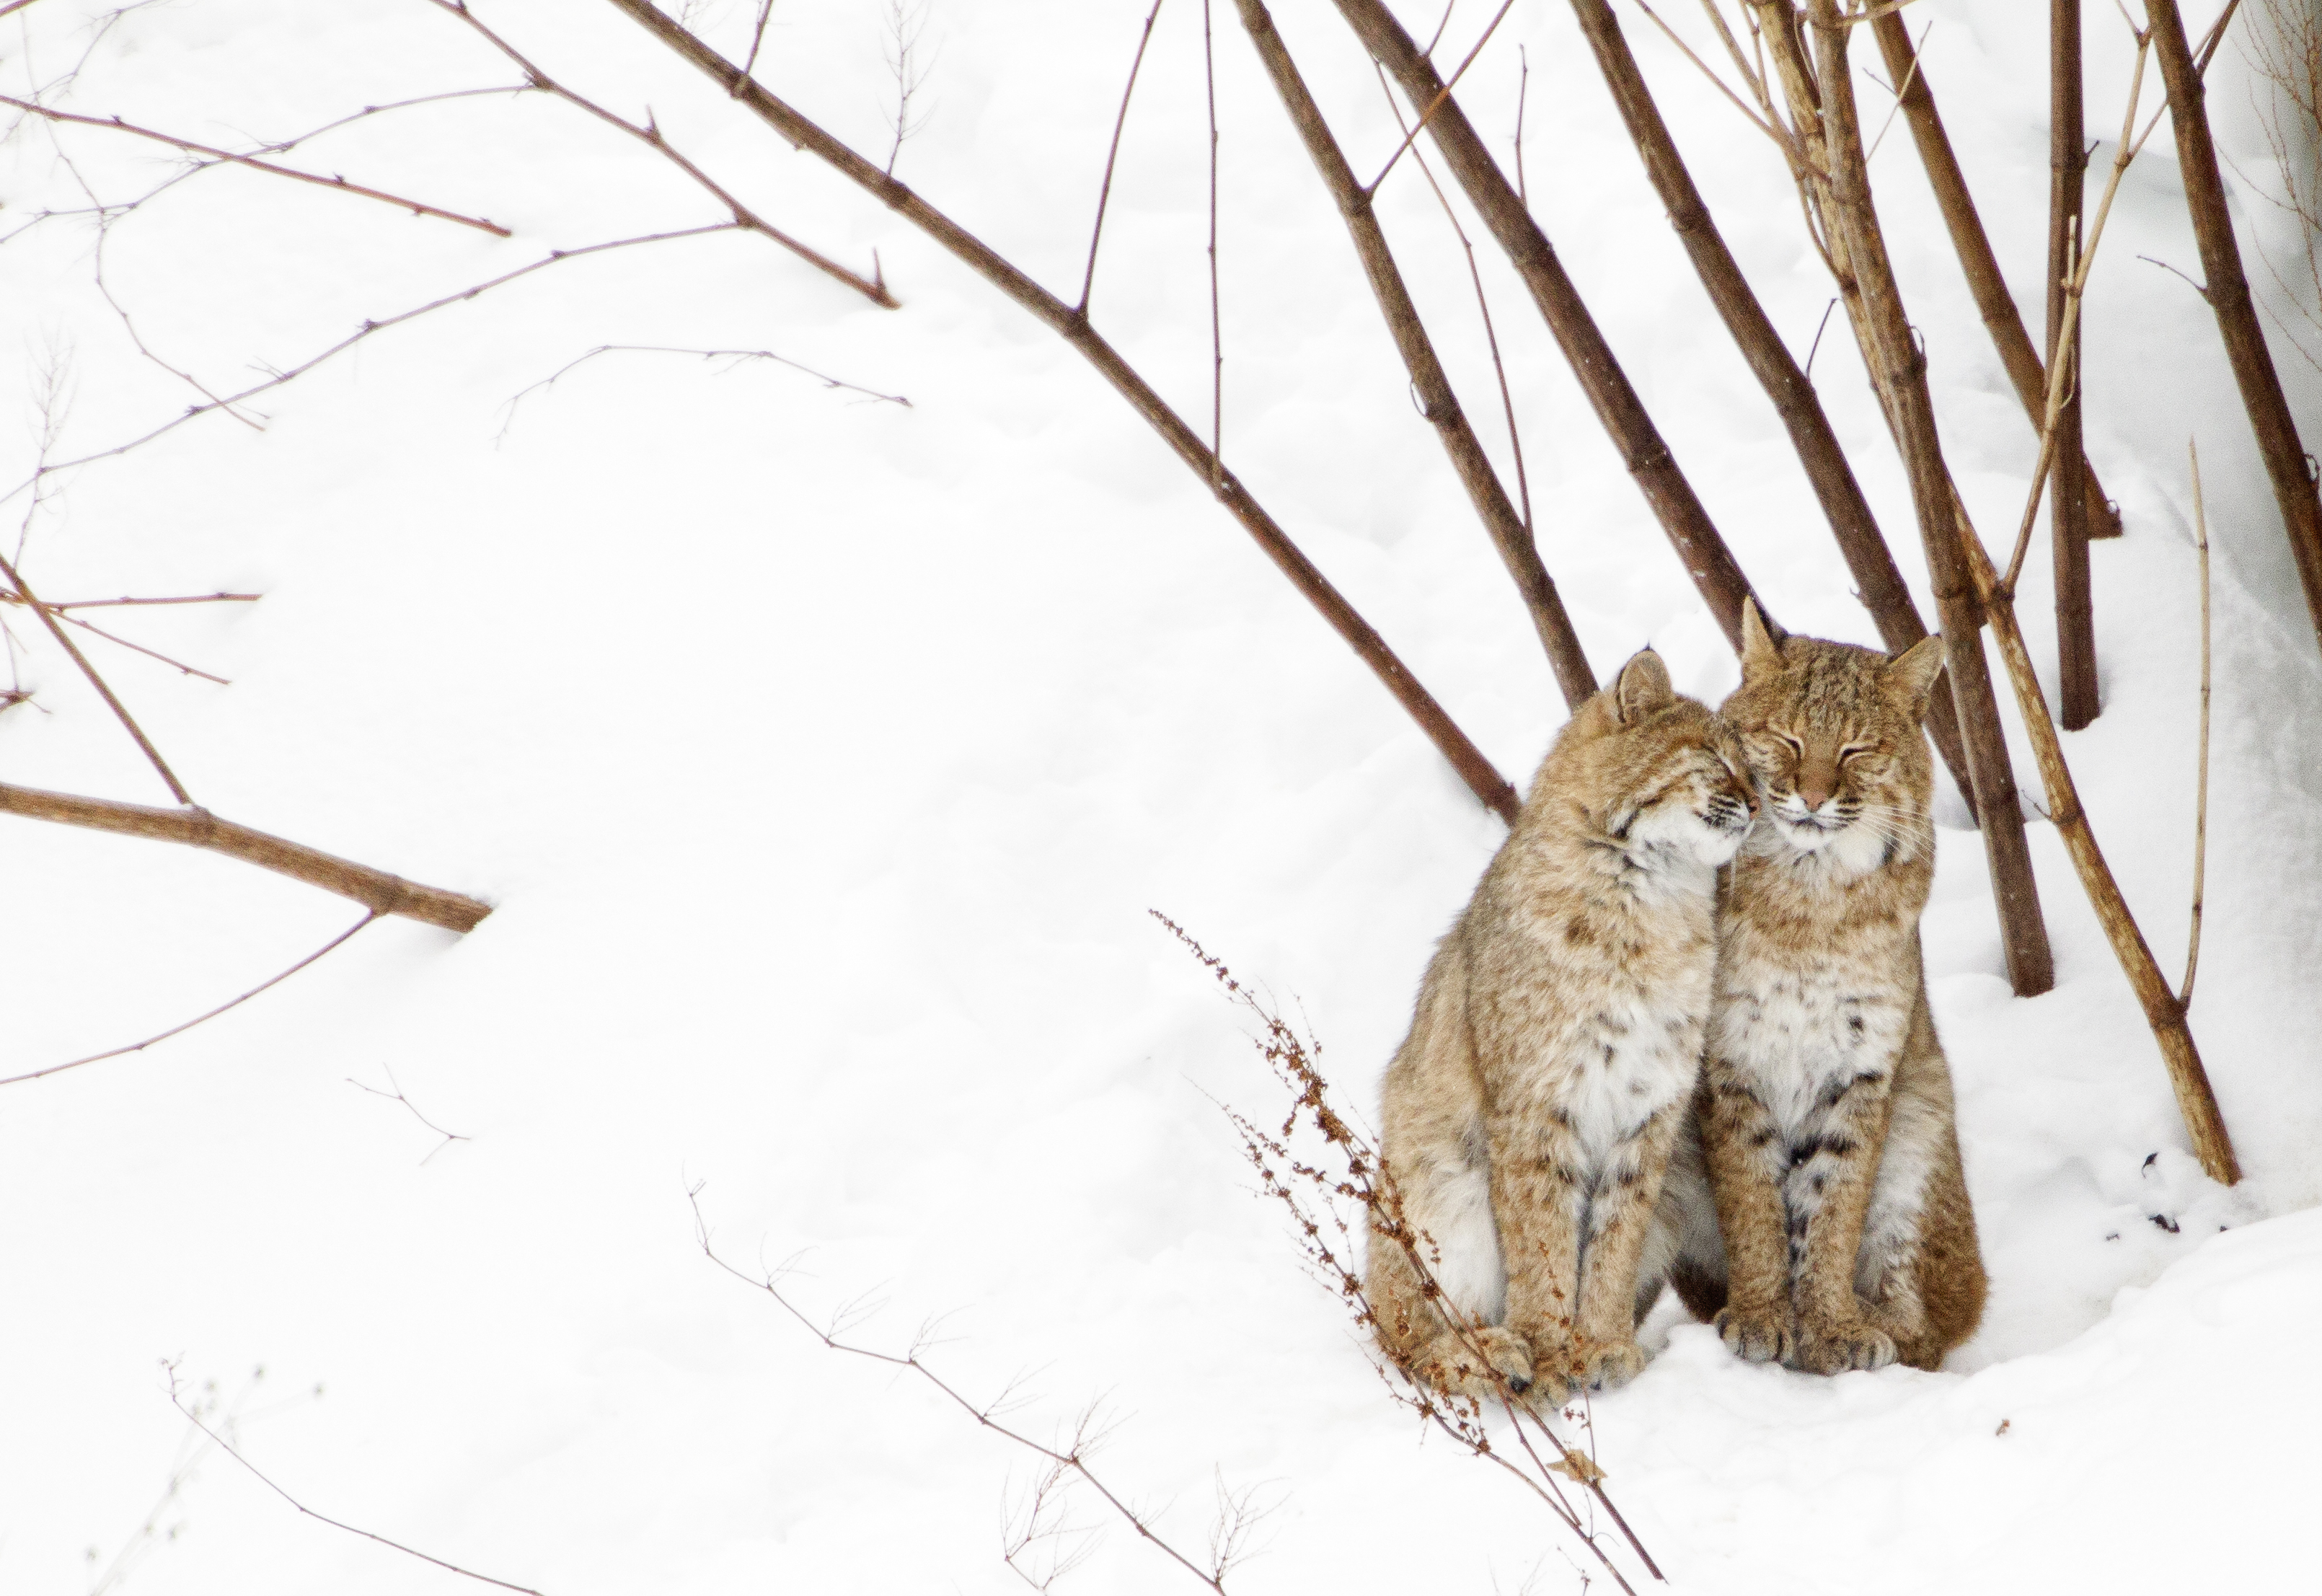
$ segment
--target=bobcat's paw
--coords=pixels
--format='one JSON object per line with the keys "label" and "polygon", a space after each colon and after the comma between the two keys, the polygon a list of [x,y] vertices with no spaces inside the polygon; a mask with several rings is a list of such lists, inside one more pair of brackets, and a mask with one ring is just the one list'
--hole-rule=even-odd
{"label": "bobcat's paw", "polygon": [[1647,1361],[1646,1354],[1632,1338],[1621,1343],[1597,1344],[1587,1348],[1580,1383],[1592,1390],[1609,1390],[1626,1384],[1643,1370]]}
{"label": "bobcat's paw", "polygon": [[1893,1337],[1865,1320],[1855,1319],[1812,1328],[1800,1334],[1796,1366],[1805,1371],[1824,1375],[1882,1368],[1897,1360],[1897,1345]]}
{"label": "bobcat's paw", "polygon": [[1412,1371],[1431,1385],[1448,1393],[1480,1401],[1495,1400],[1503,1391],[1521,1397],[1535,1387],[1534,1368],[1529,1346],[1523,1338],[1502,1326],[1485,1326],[1464,1336],[1447,1333],[1439,1336],[1422,1362]]}
{"label": "bobcat's paw", "polygon": [[1787,1306],[1744,1307],[1729,1305],[1717,1313],[1713,1322],[1730,1352],[1751,1362],[1787,1362],[1797,1341]]}

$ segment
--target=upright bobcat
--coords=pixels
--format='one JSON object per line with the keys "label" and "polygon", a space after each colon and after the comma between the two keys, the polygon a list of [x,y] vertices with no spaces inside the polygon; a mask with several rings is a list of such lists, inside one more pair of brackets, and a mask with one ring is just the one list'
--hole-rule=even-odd
{"label": "upright bobcat", "polygon": [[[1715,870],[1732,857],[1751,822],[1751,794],[1731,738],[1703,704],[1675,694],[1660,657],[1647,649],[1574,715],[1545,757],[1513,829],[1426,971],[1411,1030],[1385,1075],[1382,1152],[1409,1236],[1463,1327],[1448,1321],[1387,1215],[1375,1217],[1367,1254],[1367,1289],[1385,1352],[1404,1371],[1445,1391],[1482,1399],[1507,1388],[1559,1403],[1577,1384],[1617,1385],[1641,1370],[1636,1305],[1657,1295],[1675,1240],[1650,1221],[1697,1068],[1714,963]],[[1639,1283],[1649,1227],[1659,1237]]]}
{"label": "upright bobcat", "polygon": [[[1869,649],[1797,637],[1773,643],[1752,605],[1745,610],[1742,683],[1720,710],[1744,744],[1765,816],[1733,864],[1722,912],[1715,996],[1696,1105],[1716,1225],[1692,1224],[1672,1276],[1680,1296],[1742,1356],[1828,1373],[1902,1362],[1931,1370],[1978,1325],[1987,1288],[1955,1134],[1952,1078],[1928,1010],[1918,926],[1933,874],[1932,764],[1921,725],[1943,660],[1940,639],[1927,638],[1892,660]],[[1688,1170],[1671,1181],[1674,1199],[1696,1178]]]}

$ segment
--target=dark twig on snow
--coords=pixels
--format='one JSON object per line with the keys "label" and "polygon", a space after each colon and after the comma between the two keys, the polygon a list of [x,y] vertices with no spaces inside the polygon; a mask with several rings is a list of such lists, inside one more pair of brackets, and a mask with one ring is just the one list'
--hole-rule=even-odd
{"label": "dark twig on snow", "polygon": [[462,20],[523,71],[533,85],[642,142],[672,162],[727,210],[736,228],[760,234],[883,307],[893,308],[899,305],[881,280],[864,279],[782,230],[776,228],[670,143],[648,112],[644,124],[633,123],[553,78],[473,14],[464,0],[428,0],[429,4]]}
{"label": "dark twig on snow", "polygon": [[343,177],[303,171],[251,156],[198,142],[126,122],[119,117],[96,117],[65,112],[31,101],[0,94],[0,104],[57,124],[114,130],[172,146],[189,154],[383,202],[419,216],[434,216],[502,237],[510,236],[508,229],[491,222],[348,181]]}
{"label": "dark twig on snow", "polygon": [[183,1400],[177,1389],[173,1367],[169,1399],[174,1406],[228,1456],[300,1514],[349,1534],[366,1539],[460,1576],[525,1596],[544,1596],[540,1591],[480,1573],[362,1527],[340,1520],[307,1507],[251,1463]]}
{"label": "dark twig on snow", "polygon": [[1224,1580],[1241,1538],[1230,1525],[1213,1545],[1213,1558],[1206,1568],[1162,1536],[1149,1519],[1129,1503],[1088,1466],[1088,1448],[1093,1438],[1091,1420],[1084,1417],[1071,1441],[1061,1450],[1000,1421],[1012,1393],[1006,1390],[991,1403],[976,1404],[924,1362],[925,1340],[899,1353],[846,1340],[845,1316],[824,1324],[812,1318],[784,1292],[780,1271],[745,1272],[717,1252],[699,1200],[700,1186],[695,1185],[687,1193],[696,1222],[696,1240],[706,1258],[722,1271],[761,1292],[828,1349],[913,1374],[985,1429],[1047,1461],[1052,1469],[1069,1472],[1095,1491],[1112,1510],[1182,1571],[1219,1596],[1227,1596]]}
{"label": "dark twig on snow", "polygon": [[390,1090],[383,1090],[351,1078],[345,1078],[347,1083],[367,1093],[402,1104],[421,1124],[442,1139],[420,1161],[423,1167],[452,1143],[471,1140],[468,1135],[448,1132],[427,1117],[407,1096],[394,1076],[391,1067],[382,1066],[390,1084]]}
{"label": "dark twig on snow", "polygon": [[912,408],[909,397],[876,391],[834,377],[777,353],[765,350],[709,349],[626,344],[599,344],[564,364],[553,373],[517,392],[502,408],[503,420],[499,436],[505,437],[513,420],[516,408],[526,396],[550,389],[576,368],[603,355],[617,353],[674,354],[729,362],[727,371],[736,365],[759,362],[772,362],[810,376],[825,389],[860,394],[865,402],[884,403]]}
{"label": "dark twig on snow", "polygon": [[[1103,171],[1081,293],[1075,308],[1079,314],[1087,315],[1102,234],[1129,104],[1163,0],[1156,0],[1145,20],[1123,90]],[[750,69],[746,63],[742,70],[745,78]]]}
{"label": "dark twig on snow", "polygon": [[319,960],[379,918],[375,911],[285,969],[227,1002],[195,1018],[136,1042],[44,1068],[0,1078],[0,1087],[47,1077],[94,1063],[138,1052],[180,1034],[240,1006]]}

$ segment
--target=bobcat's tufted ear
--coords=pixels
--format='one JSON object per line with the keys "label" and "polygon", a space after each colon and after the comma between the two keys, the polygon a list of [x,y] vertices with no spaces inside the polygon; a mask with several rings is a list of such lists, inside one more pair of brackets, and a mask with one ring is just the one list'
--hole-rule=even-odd
{"label": "bobcat's tufted ear", "polygon": [[1622,724],[1633,724],[1648,715],[1673,704],[1676,696],[1668,669],[1659,655],[1649,647],[1633,656],[1623,668],[1617,679],[1614,693],[1615,712]]}
{"label": "bobcat's tufted ear", "polygon": [[1888,663],[1886,674],[1891,689],[1909,709],[1915,720],[1924,720],[1935,681],[1945,664],[1943,638],[1937,635],[1924,638]]}
{"label": "bobcat's tufted ear", "polygon": [[1778,648],[1753,598],[1745,598],[1742,620],[1742,670],[1744,682],[1780,670],[1783,661]]}

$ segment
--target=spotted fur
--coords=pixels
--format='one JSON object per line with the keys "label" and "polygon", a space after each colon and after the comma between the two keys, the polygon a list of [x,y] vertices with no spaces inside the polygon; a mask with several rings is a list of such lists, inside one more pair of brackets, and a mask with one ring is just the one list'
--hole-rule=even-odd
{"label": "spotted fur", "polygon": [[1932,764],[1921,723],[1942,660],[1940,639],[1929,638],[1891,660],[1871,650],[1797,637],[1775,645],[1751,607],[1746,614],[1742,686],[1720,709],[1742,741],[1765,816],[1733,863],[1722,911],[1714,1002],[1696,1109],[1701,1160],[1680,1160],[1668,1200],[1691,1214],[1673,1280],[1691,1309],[1714,1320],[1738,1355],[1828,1373],[1901,1361],[1930,1370],[1979,1322],[1987,1285],[1959,1156],[1950,1073],[1928,1009],[1918,930],[1933,873]]}
{"label": "spotted fur", "polygon": [[1431,1280],[1422,1277],[1387,1214],[1376,1218],[1367,1252],[1367,1289],[1384,1350],[1407,1373],[1443,1390],[1483,1398],[1506,1383],[1558,1403],[1577,1385],[1618,1385],[1643,1367],[1634,1332],[1640,1304],[1657,1295],[1675,1242],[1652,1220],[1665,1168],[1696,1079],[1714,968],[1715,871],[1732,856],[1750,823],[1751,799],[1737,746],[1705,706],[1674,693],[1661,660],[1648,649],[1574,716],[1543,762],[1513,830],[1427,969],[1411,1030],[1386,1072],[1381,1138],[1386,1168]]}

